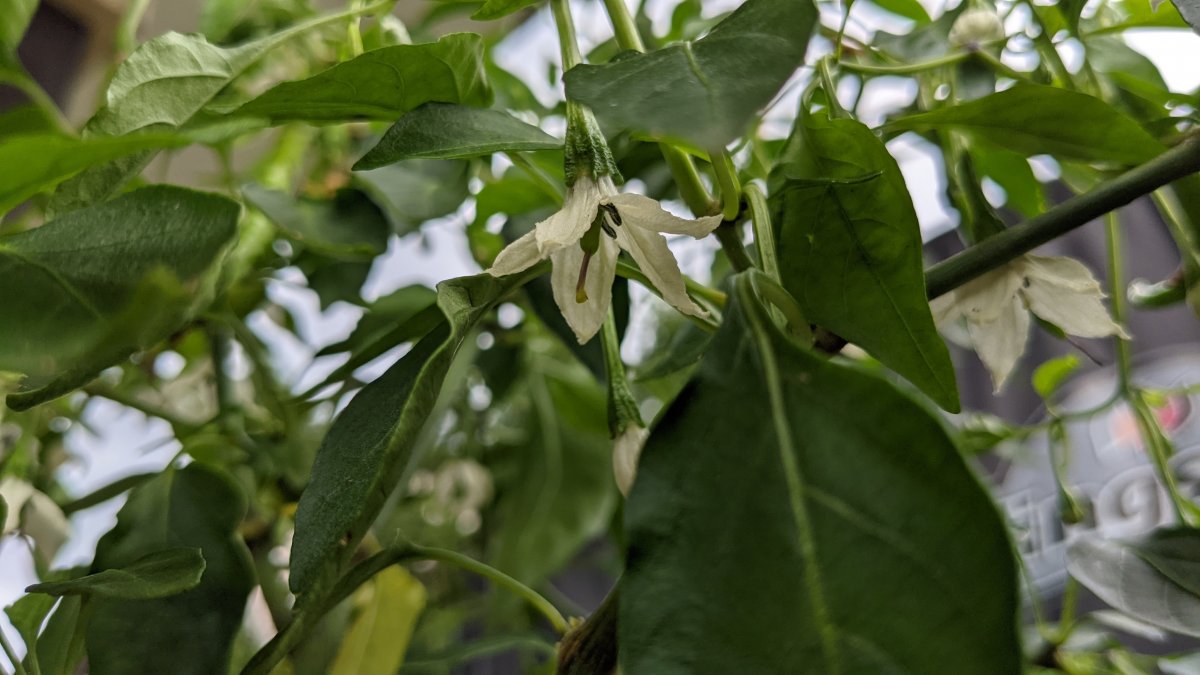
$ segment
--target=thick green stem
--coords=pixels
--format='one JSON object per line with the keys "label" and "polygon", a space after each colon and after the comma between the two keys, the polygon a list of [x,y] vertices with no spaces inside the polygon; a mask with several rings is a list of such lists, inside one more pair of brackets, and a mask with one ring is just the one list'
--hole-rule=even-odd
{"label": "thick green stem", "polygon": [[734,270],[740,272],[753,268],[754,266],[741,240],[741,232],[738,222],[726,220],[715,231],[718,240],[730,261]]}
{"label": "thick green stem", "polygon": [[601,336],[607,382],[607,411],[610,434],[615,438],[626,430],[632,424],[642,429],[646,426],[641,416],[636,398],[630,389],[626,374],[625,365],[620,352],[620,338],[617,330],[614,311],[610,307],[602,326]]}
{"label": "thick green stem", "polygon": [[664,142],[660,147],[664,160],[671,172],[681,197],[696,217],[720,214],[722,210],[721,205],[712,198],[702,180],[692,158],[681,150]]}
{"label": "thick green stem", "polygon": [[1169,183],[1200,170],[1200,136],[1193,136],[1150,161],[1100,185],[1092,191],[1066,201],[1023,223],[987,239],[961,253],[931,267],[926,274],[927,293],[930,299],[938,297],[970,280],[999,267],[1025,253]]}
{"label": "thick green stem", "polygon": [[574,23],[570,10],[568,0],[551,0],[550,4],[556,25],[562,61],[563,73],[582,62],[582,55],[579,49]]}
{"label": "thick green stem", "polygon": [[605,7],[611,21],[618,44],[624,49],[645,52],[645,47],[635,22],[624,0],[604,0]]}

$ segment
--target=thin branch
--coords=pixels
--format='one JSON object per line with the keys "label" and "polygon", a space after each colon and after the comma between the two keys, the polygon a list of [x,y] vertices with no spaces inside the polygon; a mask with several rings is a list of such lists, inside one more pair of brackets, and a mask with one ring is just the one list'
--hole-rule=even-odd
{"label": "thin branch", "polygon": [[1090,192],[1065,201],[1019,225],[1010,228],[928,269],[926,275],[927,294],[930,299],[936,298],[973,279],[1004,264],[1033,249],[1174,181],[1200,171],[1200,136],[1192,136],[1154,159],[1102,184]]}

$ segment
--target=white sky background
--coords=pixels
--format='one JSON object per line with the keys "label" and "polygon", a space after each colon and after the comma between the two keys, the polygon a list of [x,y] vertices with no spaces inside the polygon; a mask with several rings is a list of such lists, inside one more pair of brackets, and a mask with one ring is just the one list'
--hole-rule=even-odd
{"label": "white sky background", "polygon": [[[71,495],[83,495],[126,475],[160,469],[179,451],[166,424],[102,400],[91,403],[85,417],[101,434],[97,436],[79,427],[70,431],[66,443],[74,458],[61,469],[61,480]],[[321,313],[315,295],[296,284],[300,273],[285,271],[269,289],[271,299],[289,308],[298,321],[301,341],[276,326],[261,312],[251,318],[251,327],[273,345],[281,377],[299,390],[317,382],[340,363],[329,359],[310,368],[313,354],[323,346],[346,337],[361,311],[342,302]],[[468,252],[463,226],[474,217],[469,203],[460,213],[425,224],[420,237],[392,241],[387,253],[378,260],[363,292],[368,301],[415,282],[431,286],[444,279],[479,272]],[[940,160],[929,145],[910,134],[888,144],[903,170],[927,239],[956,225],[958,216],[946,205]],[[561,88],[547,84],[548,65],[558,63],[558,49],[550,13],[545,7],[503,42],[495,55],[501,66],[521,76],[547,105],[562,96]],[[1200,37],[1187,31],[1146,29],[1126,32],[1127,42],[1154,62],[1173,91],[1192,91],[1200,85]],[[90,562],[96,541],[111,527],[122,501],[117,499],[74,517],[75,538],[62,549],[56,562],[62,566]],[[10,536],[0,542],[0,607],[11,603],[34,578],[25,543]],[[862,120],[871,125],[879,124],[889,112],[908,104],[916,93],[902,78],[875,79],[863,97]],[[574,0],[573,5],[584,51],[609,38],[611,29],[600,2]],[[786,136],[808,71],[802,71],[767,118],[763,133],[776,137]],[[715,246],[713,242],[672,241],[684,271],[704,280]],[[848,33],[866,39],[865,28],[901,31],[909,24],[862,3],[857,6]],[[648,11],[659,34],[667,30],[676,0],[647,0]],[[740,0],[705,0],[706,13],[712,15],[735,8]],[[641,291],[635,320],[645,329],[653,312]],[[810,48],[810,62],[831,49],[828,41],[815,38]],[[378,374],[400,355],[396,351],[365,368]],[[946,3],[921,0],[934,18]],[[828,5],[822,12],[837,17],[839,11]],[[6,619],[0,619],[0,627],[13,636]],[[682,204],[667,205],[685,216]],[[562,134],[560,121],[550,132]]]}

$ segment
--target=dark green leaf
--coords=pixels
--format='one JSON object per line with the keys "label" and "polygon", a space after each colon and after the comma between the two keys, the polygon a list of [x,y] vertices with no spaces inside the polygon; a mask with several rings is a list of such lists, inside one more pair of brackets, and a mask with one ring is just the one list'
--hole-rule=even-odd
{"label": "dark green leaf", "polygon": [[517,11],[533,5],[538,4],[542,0],[485,0],[480,8],[471,15],[472,19],[478,21],[487,21],[497,19]]}
{"label": "dark green leaf", "polygon": [[[106,94],[106,105],[84,126],[84,136],[118,136],[149,128],[158,130],[179,128],[188,122],[223,89],[270,50],[303,33],[372,9],[374,5],[314,19],[236,47],[224,48],[212,45],[199,34],[168,33],[142,44],[117,68]],[[107,199],[148,164],[155,152],[148,150],[88,169],[59,188],[51,202],[51,212],[62,213]]]}
{"label": "dark green leaf", "polygon": [[1200,598],[1200,531],[1192,528],[1179,527],[1153,531],[1152,535],[1141,539],[1135,547],[1135,552],[1160,572],[1181,587]]}
{"label": "dark green leaf", "polygon": [[0,368],[28,374],[20,393],[9,395],[8,405],[22,409],[69,391],[125,357],[168,336],[211,296],[215,283],[214,264],[235,236],[239,206],[225,197],[168,186],[142,188],[105,204],[73,212],[32,230],[0,238],[0,288],[21,289],[21,293],[10,293],[0,305],[0,324],[10,328],[0,333]]}
{"label": "dark green leaf", "polygon": [[340,190],[329,200],[294,197],[286,193],[251,184],[242,188],[243,196],[295,240],[324,255],[341,259],[360,260],[372,258],[386,250],[390,228],[382,210],[362,193],[351,189]]}
{"label": "dark green leaf", "polygon": [[[81,623],[81,613],[83,602],[81,596],[69,596],[58,599],[58,604],[50,616],[37,640],[37,655],[43,675],[73,675],[85,656],[82,631],[86,630],[86,616]],[[52,602],[56,599],[51,596],[39,595],[28,596],[46,598]]]}
{"label": "dark green leaf", "polygon": [[449,159],[468,158],[503,151],[523,151],[560,148],[563,143],[539,129],[502,112],[450,104],[428,103],[406,114],[388,130],[378,144],[374,147],[353,166],[355,170],[373,169],[407,159],[418,158]]}
{"label": "dark green leaf", "polygon": [[[58,599],[49,595],[31,593],[23,596],[11,605],[5,608],[5,613],[27,647],[27,653],[37,654],[38,637],[43,623]],[[30,660],[26,657],[26,664]]]}
{"label": "dark green leaf", "polygon": [[181,593],[198,586],[205,568],[205,562],[200,550],[196,548],[176,547],[151,553],[124,567],[105,570],[74,579],[35,584],[27,588],[25,592],[47,594],[52,596],[83,595],[131,600],[145,600],[162,598]]}
{"label": "dark green leaf", "polygon": [[1093,21],[1088,22],[1089,34],[1099,34],[1119,32],[1132,28],[1187,28],[1188,24],[1174,4],[1159,0],[1110,0],[1102,8]]}
{"label": "dark green leaf", "polygon": [[648,381],[668,376],[698,364],[711,343],[712,335],[692,322],[686,321],[680,323],[671,335],[669,342],[651,353],[647,360],[638,366],[636,373],[636,381]]}
{"label": "dark green leaf", "polygon": [[328,122],[362,118],[390,120],[424,103],[435,101],[487,106],[492,98],[484,73],[482,41],[478,35],[467,33],[447,35],[435,43],[386,47],[368,52],[304,80],[280,84],[239,108],[238,114],[269,118],[277,122],[295,120]]}
{"label": "dark green leaf", "polygon": [[822,114],[807,114],[799,121],[772,179],[772,199],[777,214],[778,246],[782,283],[801,305],[807,318],[860,346],[921,389],[945,409],[958,411],[958,396],[948,351],[937,332],[926,300],[919,225],[903,176],[882,142],[865,125],[849,119],[829,119]]}
{"label": "dark green leaf", "polygon": [[1200,638],[1200,585],[1195,558],[1179,557],[1194,555],[1200,548],[1200,533],[1193,529],[1157,530],[1139,540],[1121,542],[1092,537],[1075,539],[1068,548],[1068,569],[1075,578],[1109,605],[1137,619],[1182,634]]}
{"label": "dark green leaf", "polygon": [[626,509],[629,550],[622,584],[619,629],[622,669],[630,675],[942,673],[951,663],[955,675],[1008,675],[1022,671],[1016,628],[1017,582],[1012,548],[998,510],[937,421],[924,408],[875,376],[813,356],[780,333],[755,295],[753,276],[735,276],[723,324],[694,378],[651,432]]}
{"label": "dark green leaf", "polygon": [[657,137],[688,142],[705,149],[721,148],[743,133],[756,114],[763,109],[802,63],[817,14],[810,0],[748,0],[703,38],[693,43],[687,42],[604,65],[579,65],[564,75],[568,97],[589,105],[603,123],[615,130],[635,129]]}
{"label": "dark green leaf", "polygon": [[93,570],[125,567],[155,551],[170,547],[200,548],[207,567],[198,586],[180,594],[152,600],[128,600],[93,596],[87,631],[87,653],[90,673],[130,675],[146,674],[205,675],[227,671],[232,643],[241,625],[247,599],[256,582],[250,555],[237,531],[248,507],[244,494],[227,475],[197,462],[181,469],[170,469],[133,491],[118,515],[116,525],[99,543]]}
{"label": "dark green leaf", "polygon": [[993,144],[1028,155],[1047,154],[1066,159],[1088,161],[1109,161],[1127,164],[1138,164],[1156,156],[1165,148],[1134,121],[1098,99],[1084,94],[1053,87],[1025,83],[972,101],[894,120],[887,126],[898,129],[958,129]]}
{"label": "dark green leaf", "polygon": [[457,351],[479,318],[520,281],[520,277],[500,280],[485,274],[446,281],[438,285],[438,305],[446,318],[382,376],[362,389],[335,421],[319,448],[308,487],[304,490],[297,508],[289,584],[294,592],[303,593],[354,550],[391,491],[409,467],[414,448]]}
{"label": "dark green leaf", "polygon": [[469,163],[459,160],[411,160],[400,164],[395,164],[368,171],[361,171],[353,173],[352,184],[367,193],[384,211],[392,225],[393,231],[402,236],[413,230],[425,221],[455,212],[469,194]]}
{"label": "dark green leaf", "polygon": [[88,167],[147,150],[181,145],[186,142],[179,138],[161,134],[138,135],[114,138],[94,137],[79,139],[51,133],[12,137],[0,144],[0,215],[36,193],[51,188]]}

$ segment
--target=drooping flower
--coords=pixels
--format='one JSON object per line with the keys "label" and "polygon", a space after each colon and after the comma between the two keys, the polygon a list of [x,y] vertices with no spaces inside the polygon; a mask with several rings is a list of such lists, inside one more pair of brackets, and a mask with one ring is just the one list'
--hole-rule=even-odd
{"label": "drooping flower", "polygon": [[689,235],[699,239],[712,232],[722,221],[719,215],[692,220],[676,217],[664,210],[657,201],[641,195],[618,193],[610,177],[580,175],[568,190],[563,206],[558,212],[535,225],[534,229],[502,250],[487,273],[503,276],[519,273],[545,258],[551,259],[553,295],[560,310],[582,345],[598,332],[611,303],[611,290],[620,249],[627,251],[664,299],[684,314],[703,316],[707,313],[688,296],[680,269],[662,233]]}
{"label": "drooping flower", "polygon": [[967,9],[955,21],[949,34],[949,41],[953,45],[970,49],[977,49],[982,45],[1002,40],[1005,36],[1005,31],[1003,23],[999,16],[993,9],[982,7]]}
{"label": "drooping flower", "polygon": [[1105,296],[1091,272],[1079,261],[1065,257],[1048,257],[1026,254],[995,270],[991,271],[932,301],[931,308],[936,323],[940,326],[964,318],[971,342],[992,376],[996,392],[1001,389],[1025,348],[1031,320],[1030,313],[1060,328],[1067,334],[1087,338],[1117,336],[1128,339],[1128,334],[1110,316],[1102,301]]}

